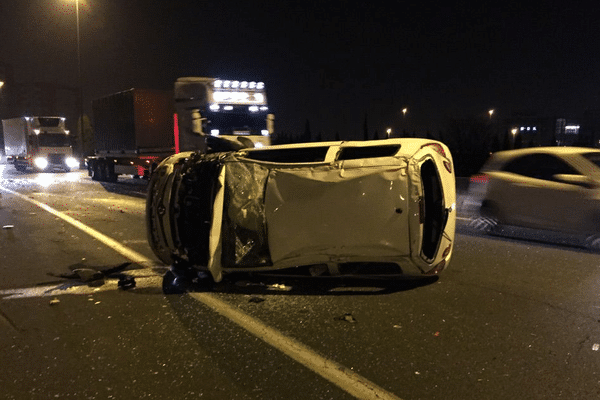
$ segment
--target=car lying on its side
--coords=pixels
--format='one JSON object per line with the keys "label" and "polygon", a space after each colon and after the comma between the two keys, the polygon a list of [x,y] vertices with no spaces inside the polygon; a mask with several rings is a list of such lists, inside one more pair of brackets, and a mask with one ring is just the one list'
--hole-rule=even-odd
{"label": "car lying on its side", "polygon": [[600,245],[597,239],[600,232],[600,150],[588,148],[568,147],[539,147],[497,152],[486,162],[479,173],[471,178],[468,192],[469,200],[472,204],[478,204],[483,220],[476,225],[487,231],[493,231],[499,226],[513,226],[554,231],[586,236],[588,244]]}
{"label": "car lying on its side", "polygon": [[153,173],[149,186],[147,204],[147,227],[149,244],[159,259],[171,266],[175,275],[185,269],[208,271],[218,283],[226,273],[238,271],[260,271],[319,265],[332,274],[343,273],[345,265],[356,263],[397,265],[399,273],[437,274],[447,266],[452,254],[455,226],[455,180],[451,155],[447,147],[438,141],[421,139],[390,139],[362,142],[333,142],[284,145],[211,154],[181,153],[164,160]]}

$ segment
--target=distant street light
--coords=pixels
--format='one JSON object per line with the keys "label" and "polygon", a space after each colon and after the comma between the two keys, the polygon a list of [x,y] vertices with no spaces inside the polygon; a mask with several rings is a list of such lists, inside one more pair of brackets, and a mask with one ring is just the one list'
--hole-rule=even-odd
{"label": "distant street light", "polygon": [[3,87],[4,83],[3,81],[0,81],[0,89]]}
{"label": "distant street light", "polygon": [[403,116],[404,118],[408,110],[407,108],[403,108],[402,110]]}
{"label": "distant street light", "polygon": [[493,115],[495,110],[493,109],[491,109],[488,111],[489,115],[490,119],[491,119]]}
{"label": "distant street light", "polygon": [[387,138],[389,139],[392,132],[392,129],[391,128],[387,128],[386,132],[387,134]]}

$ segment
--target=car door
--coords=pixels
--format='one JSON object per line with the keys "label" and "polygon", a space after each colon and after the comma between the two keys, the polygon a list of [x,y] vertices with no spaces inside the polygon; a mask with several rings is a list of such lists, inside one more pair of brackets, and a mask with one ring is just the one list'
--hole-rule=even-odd
{"label": "car door", "polygon": [[510,199],[512,218],[517,225],[539,228],[559,230],[571,230],[575,220],[579,223],[578,206],[582,201],[584,187],[559,181],[555,176],[561,174],[579,174],[572,166],[562,159],[554,155],[541,153],[537,153],[523,156],[507,164],[504,168],[506,172],[517,175],[510,185]]}

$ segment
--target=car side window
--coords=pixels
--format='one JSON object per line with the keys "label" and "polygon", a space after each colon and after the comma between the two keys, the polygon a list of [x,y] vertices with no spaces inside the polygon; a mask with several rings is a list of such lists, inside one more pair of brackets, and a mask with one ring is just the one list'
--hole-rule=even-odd
{"label": "car side window", "polygon": [[505,171],[533,178],[554,181],[553,176],[557,174],[570,174],[581,175],[576,170],[564,161],[557,157],[547,154],[529,154],[515,159],[505,165],[503,169]]}

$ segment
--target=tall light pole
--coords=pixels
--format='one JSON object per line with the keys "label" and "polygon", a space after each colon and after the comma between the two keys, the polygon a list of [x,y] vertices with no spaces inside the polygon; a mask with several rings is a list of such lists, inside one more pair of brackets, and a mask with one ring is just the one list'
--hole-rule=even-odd
{"label": "tall light pole", "polygon": [[79,10],[79,0],[75,0],[76,6],[76,22],[77,44],[78,75],[78,84],[79,88],[78,105],[79,110],[78,137],[77,136],[78,144],[78,149],[81,157],[82,156],[83,146],[83,90],[82,83],[81,62],[80,39],[80,33]]}

